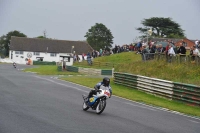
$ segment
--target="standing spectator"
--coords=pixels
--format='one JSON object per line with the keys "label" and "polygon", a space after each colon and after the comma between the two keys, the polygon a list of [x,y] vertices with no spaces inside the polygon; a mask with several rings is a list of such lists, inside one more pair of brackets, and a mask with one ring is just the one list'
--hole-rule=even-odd
{"label": "standing spectator", "polygon": [[197,47],[195,46],[194,45],[193,55],[196,56],[200,56],[200,53]]}
{"label": "standing spectator", "polygon": [[199,41],[198,38],[195,42],[196,48],[198,48]]}
{"label": "standing spectator", "polygon": [[136,46],[137,48],[137,52],[139,52],[139,51],[142,46],[141,40],[140,42],[138,42]]}
{"label": "standing spectator", "polygon": [[103,53],[102,49],[100,49],[99,54],[99,56],[102,56],[102,51]]}
{"label": "standing spectator", "polygon": [[118,53],[118,47],[119,46],[115,45],[115,53]]}
{"label": "standing spectator", "polygon": [[82,60],[85,60],[84,56],[85,58],[85,56],[84,52],[83,54],[82,52]]}
{"label": "standing spectator", "polygon": [[76,59],[79,63],[80,59],[77,53],[76,55]]}
{"label": "standing spectator", "polygon": [[169,44],[169,41],[165,49],[166,61],[168,61],[169,54],[168,54],[170,42]]}
{"label": "standing spectator", "polygon": [[149,50],[150,56],[149,54],[150,59],[154,59],[155,50],[155,46],[151,44],[149,48]]}
{"label": "standing spectator", "polygon": [[168,60],[169,58],[168,62],[171,63],[172,61],[172,57],[176,55],[172,46],[169,44],[168,55],[169,56]]}
{"label": "standing spectator", "polygon": [[193,56],[192,57],[194,62],[195,62],[196,58],[197,60],[200,55],[200,53],[197,47],[195,46],[193,46]]}
{"label": "standing spectator", "polygon": [[92,57],[95,58],[95,50],[93,50],[92,53]]}
{"label": "standing spectator", "polygon": [[197,47],[199,50],[200,46],[200,41],[198,41],[198,45]]}
{"label": "standing spectator", "polygon": [[190,50],[191,61],[193,62],[195,59],[195,57],[193,53],[194,49],[194,47],[191,47]]}
{"label": "standing spectator", "polygon": [[160,51],[159,44],[156,44],[155,54],[156,53],[160,53]]}
{"label": "standing spectator", "polygon": [[183,43],[180,43],[180,47],[178,48],[177,52],[180,56],[180,61],[181,61],[185,60],[186,62],[186,49],[183,45]]}
{"label": "standing spectator", "polygon": [[164,52],[166,48],[163,47],[161,43],[159,46],[160,48],[160,53],[164,53]]}
{"label": "standing spectator", "polygon": [[90,52],[88,50],[87,57],[87,61],[90,66],[92,64]]}
{"label": "standing spectator", "polygon": [[140,53],[142,56],[142,60],[144,61],[148,60],[148,54],[149,52],[146,47],[148,45],[143,45],[140,49],[141,52]]}
{"label": "standing spectator", "polygon": [[77,57],[75,53],[74,56],[74,63],[77,59]]}

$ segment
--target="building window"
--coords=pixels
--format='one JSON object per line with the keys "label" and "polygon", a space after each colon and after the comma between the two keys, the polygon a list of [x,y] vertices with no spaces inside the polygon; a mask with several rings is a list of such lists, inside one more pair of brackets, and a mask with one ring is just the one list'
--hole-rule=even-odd
{"label": "building window", "polygon": [[40,54],[40,52],[34,52],[34,55],[39,56]]}
{"label": "building window", "polygon": [[52,57],[56,57],[56,53],[50,53],[51,58]]}
{"label": "building window", "polygon": [[19,54],[23,55],[23,51],[15,51],[15,54]]}
{"label": "building window", "polygon": [[20,52],[19,51],[15,51],[15,54],[19,54]]}

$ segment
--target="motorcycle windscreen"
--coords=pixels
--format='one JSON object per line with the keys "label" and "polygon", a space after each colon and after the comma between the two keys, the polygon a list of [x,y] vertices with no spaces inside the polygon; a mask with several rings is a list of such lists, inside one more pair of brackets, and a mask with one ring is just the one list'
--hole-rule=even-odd
{"label": "motorcycle windscreen", "polygon": [[97,99],[97,97],[91,97],[90,99],[89,97],[89,102],[87,103],[91,106],[94,104]]}

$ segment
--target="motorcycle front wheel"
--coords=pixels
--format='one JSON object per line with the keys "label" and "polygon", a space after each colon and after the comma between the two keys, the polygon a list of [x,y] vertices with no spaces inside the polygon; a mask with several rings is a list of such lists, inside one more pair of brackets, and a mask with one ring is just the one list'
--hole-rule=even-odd
{"label": "motorcycle front wheel", "polygon": [[82,107],[84,111],[86,111],[90,108],[85,104],[87,103],[83,102],[83,106]]}
{"label": "motorcycle front wheel", "polygon": [[97,106],[96,108],[96,112],[97,114],[101,114],[104,110],[106,106],[106,100],[101,100]]}

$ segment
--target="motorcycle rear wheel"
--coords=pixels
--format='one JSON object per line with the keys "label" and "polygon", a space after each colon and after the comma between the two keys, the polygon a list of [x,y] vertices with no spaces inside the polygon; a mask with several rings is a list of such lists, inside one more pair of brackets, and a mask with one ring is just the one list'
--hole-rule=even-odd
{"label": "motorcycle rear wheel", "polygon": [[106,106],[106,100],[101,100],[97,106],[96,108],[96,112],[97,114],[101,114],[104,110]]}

